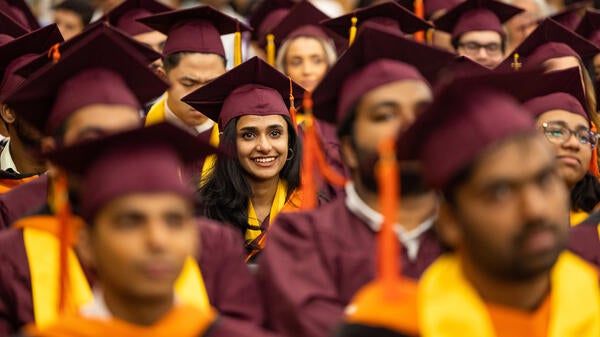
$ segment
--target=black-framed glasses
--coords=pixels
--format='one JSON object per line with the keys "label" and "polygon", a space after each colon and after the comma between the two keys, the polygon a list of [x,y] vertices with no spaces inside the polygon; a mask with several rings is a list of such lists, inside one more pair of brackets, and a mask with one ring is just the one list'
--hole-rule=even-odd
{"label": "black-framed glasses", "polygon": [[458,46],[464,49],[465,52],[470,55],[477,55],[482,48],[485,50],[488,55],[498,55],[502,53],[501,43],[493,43],[482,44],[476,42],[470,41],[468,42],[459,43]]}
{"label": "black-framed glasses", "polygon": [[586,128],[582,128],[574,130],[568,128],[567,126],[560,122],[544,122],[542,125],[543,130],[546,137],[550,142],[561,145],[566,143],[573,135],[578,142],[585,145],[589,145],[593,148],[597,145],[600,135]]}

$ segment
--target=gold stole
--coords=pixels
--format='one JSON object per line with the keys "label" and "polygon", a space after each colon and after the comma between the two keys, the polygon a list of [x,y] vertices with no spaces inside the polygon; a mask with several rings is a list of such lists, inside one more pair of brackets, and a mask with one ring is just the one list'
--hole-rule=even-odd
{"label": "gold stole", "polygon": [[[273,222],[278,213],[282,210],[286,203],[287,193],[287,183],[281,179],[278,182],[277,188],[271,208],[270,213],[269,220],[269,224]],[[255,211],[253,206],[251,200],[249,200],[248,205],[248,224],[255,228],[259,228],[261,225]],[[247,243],[255,240],[263,232],[259,229],[247,229],[245,233],[245,240]]]}
{"label": "gold stole", "polygon": [[571,209],[570,214],[570,223],[571,227],[575,226],[579,224],[583,221],[587,219],[589,215],[590,214],[584,211],[572,211]]}
{"label": "gold stole", "polygon": [[[40,327],[45,327],[55,322],[59,314],[58,310],[59,268],[58,264],[59,246],[57,235],[59,226],[57,218],[53,216],[44,215],[25,218],[16,222],[13,226],[23,229],[23,235],[30,271],[33,306],[36,325]],[[209,310],[210,306],[203,279],[199,267],[193,258],[189,257],[186,261],[183,269],[175,284],[175,292],[182,303],[192,305],[203,311]],[[69,249],[68,264],[70,279],[70,289],[67,298],[67,309],[73,312],[82,305],[90,302],[93,298],[89,285],[78,259],[73,250]],[[77,217],[73,217],[73,221],[83,221]]]}
{"label": "gold stole", "polygon": [[[148,126],[161,123],[165,121],[165,106],[167,97],[167,93],[165,93],[162,98],[153,105],[150,109],[146,117],[144,126]],[[201,178],[207,177],[210,173],[213,167],[216,160],[216,155],[210,155],[205,158],[203,165],[201,174]],[[219,129],[217,123],[215,123],[211,132],[209,143],[214,147],[218,147],[220,142],[219,135]]]}
{"label": "gold stole", "polygon": [[[463,275],[458,258],[450,254],[441,257],[429,267],[421,279],[418,292],[419,304],[419,324],[423,337],[447,337],[451,336],[474,337],[495,337],[495,331],[485,304]],[[551,315],[548,327],[549,337],[600,337],[600,289],[597,271],[569,252],[561,254],[551,273]]]}

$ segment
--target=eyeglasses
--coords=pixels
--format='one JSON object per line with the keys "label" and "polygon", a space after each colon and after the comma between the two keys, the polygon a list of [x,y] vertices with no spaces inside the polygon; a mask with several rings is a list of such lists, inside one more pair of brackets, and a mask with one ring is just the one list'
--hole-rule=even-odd
{"label": "eyeglasses", "polygon": [[463,43],[459,43],[458,46],[464,49],[465,53],[469,55],[474,55],[478,54],[481,49],[485,49],[486,53],[491,56],[496,56],[501,54],[502,52],[500,43],[496,43],[480,44],[476,42],[465,42]]}
{"label": "eyeglasses", "polygon": [[582,128],[577,130],[572,130],[567,127],[559,122],[546,122],[542,124],[544,134],[549,141],[556,144],[565,144],[572,137],[570,136],[575,136],[576,140],[580,143],[585,145],[589,145],[593,148],[597,145],[600,135],[586,128]]}

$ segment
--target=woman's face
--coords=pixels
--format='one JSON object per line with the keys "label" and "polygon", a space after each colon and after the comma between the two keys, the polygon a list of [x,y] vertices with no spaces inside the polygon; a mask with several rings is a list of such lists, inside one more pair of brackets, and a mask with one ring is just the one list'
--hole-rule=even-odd
{"label": "woman's face", "polygon": [[[558,163],[559,174],[567,184],[571,188],[584,177],[589,167],[593,149],[590,144],[582,144],[574,135],[569,134],[567,140],[563,142],[556,140],[552,141],[553,137],[557,139],[559,134],[563,133],[559,131],[553,132],[546,132],[546,137],[552,144],[556,151],[556,156]],[[562,129],[568,133],[567,129],[574,131],[578,131],[589,130],[589,123],[583,116],[563,110],[553,110],[544,113],[537,118],[536,126],[541,129],[544,123],[553,126],[562,126]]]}
{"label": "woman's face", "polygon": [[314,38],[308,37],[298,37],[290,42],[284,61],[284,67],[288,75],[305,89],[312,92],[327,72],[328,66],[327,56],[321,42]]}
{"label": "woman's face", "polygon": [[284,166],[288,157],[288,141],[289,137],[287,123],[285,119],[280,115],[256,116],[258,115],[246,115],[239,118],[236,125],[236,142],[238,159],[243,169],[251,179],[258,181],[263,181],[277,178]]}

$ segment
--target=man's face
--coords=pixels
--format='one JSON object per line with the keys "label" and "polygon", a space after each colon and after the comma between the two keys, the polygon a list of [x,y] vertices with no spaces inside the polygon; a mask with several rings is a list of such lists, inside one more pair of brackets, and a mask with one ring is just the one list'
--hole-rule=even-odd
{"label": "man's face", "polygon": [[467,57],[480,64],[491,69],[494,68],[502,62],[504,55],[502,48],[502,38],[497,32],[491,31],[472,31],[462,34],[459,38],[457,49],[457,54],[463,56]]}
{"label": "man's face", "polygon": [[61,9],[57,9],[54,14],[54,22],[57,24],[61,34],[63,36],[64,40],[68,40],[82,32],[84,28],[84,24],[81,18],[78,14],[73,11]]}
{"label": "man's face", "polygon": [[168,82],[172,85],[168,91],[167,104],[174,114],[189,126],[192,127],[203,124],[208,118],[187,104],[181,101],[183,97],[205,85],[214,79],[225,73],[226,69],[222,58],[215,54],[191,53],[182,55],[178,66],[170,70],[167,74]]}
{"label": "man's face", "polygon": [[472,266],[489,277],[504,281],[520,281],[538,277],[548,271],[554,264],[560,252],[564,249],[569,225],[569,196],[566,186],[557,173],[555,154],[547,140],[540,133],[514,138],[486,150],[475,164],[469,179],[454,190],[455,199],[453,205],[444,204],[440,214],[441,233],[448,243],[455,248],[466,264]]}
{"label": "man's face", "polygon": [[353,136],[342,139],[344,155],[346,163],[353,172],[353,179],[357,186],[361,185],[372,191],[377,191],[374,172],[374,165],[378,158],[378,147],[381,141],[397,137],[400,132],[408,128],[428,103],[432,102],[433,98],[431,90],[425,82],[418,80],[402,80],[381,86],[365,94],[358,104],[353,127]]}
{"label": "man's face", "polygon": [[119,105],[94,104],[82,108],[73,113],[67,121],[65,132],[63,139],[63,146],[69,146],[87,140],[95,139],[110,134],[142,126],[142,122],[138,111],[132,107]]}
{"label": "man's face", "polygon": [[87,228],[80,246],[89,262],[97,271],[102,287],[113,295],[140,300],[165,299],[173,295],[174,284],[182,269],[187,258],[195,254],[197,235],[191,202],[178,195],[169,193],[156,193],[154,194],[131,194],[114,199],[100,209],[96,216],[92,227]]}
{"label": "man's face", "polygon": [[[162,53],[166,40],[167,36],[162,33],[158,31],[152,31],[133,36],[133,39],[145,45],[159,53]],[[155,71],[160,68],[162,68],[162,61],[160,58],[151,63],[151,68]]]}

